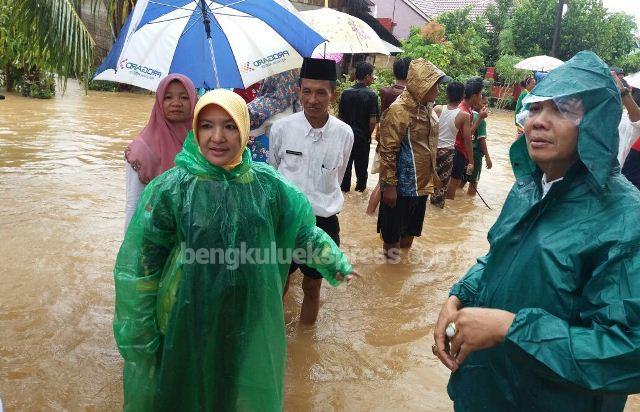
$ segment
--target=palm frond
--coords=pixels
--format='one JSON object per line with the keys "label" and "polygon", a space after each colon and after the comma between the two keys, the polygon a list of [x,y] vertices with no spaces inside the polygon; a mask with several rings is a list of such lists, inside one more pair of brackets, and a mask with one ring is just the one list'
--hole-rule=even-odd
{"label": "palm frond", "polygon": [[63,78],[76,77],[88,72],[92,66],[94,42],[78,13],[81,0],[16,0],[14,7],[13,23],[18,32],[24,33],[31,48],[38,57],[34,64],[55,72]]}

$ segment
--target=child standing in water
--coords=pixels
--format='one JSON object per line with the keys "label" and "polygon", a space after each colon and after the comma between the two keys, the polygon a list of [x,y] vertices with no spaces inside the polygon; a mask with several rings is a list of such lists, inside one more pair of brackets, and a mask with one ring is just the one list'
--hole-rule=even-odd
{"label": "child standing in water", "polygon": [[482,160],[485,159],[487,169],[492,169],[492,161],[488,149],[486,141],[487,135],[487,130],[486,119],[489,113],[487,97],[483,95],[480,104],[474,108],[472,127],[472,139],[474,168],[472,175],[465,175],[462,185],[463,187],[465,182],[469,182],[469,187],[466,193],[470,196],[475,196],[482,169]]}

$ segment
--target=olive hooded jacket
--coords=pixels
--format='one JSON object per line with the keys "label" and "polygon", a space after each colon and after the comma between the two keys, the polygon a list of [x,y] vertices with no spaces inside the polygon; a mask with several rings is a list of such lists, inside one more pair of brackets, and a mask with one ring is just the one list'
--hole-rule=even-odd
{"label": "olive hooded jacket", "polygon": [[125,410],[138,411],[156,410],[179,411],[278,411],[282,410],[286,348],[282,295],[291,259],[290,252],[310,266],[316,268],[333,285],[337,285],[336,273],[350,274],[353,268],[330,237],[316,226],[313,211],[305,196],[268,165],[252,162],[249,150],[245,148],[241,164],[229,170],[212,165],[202,156],[192,131],[175,160],[176,166],[152,181],[143,193],[118,255],[114,271],[116,294],[114,333],[119,350],[124,359],[124,386]]}
{"label": "olive hooded jacket", "polygon": [[445,74],[430,62],[423,59],[413,59],[410,64],[405,90],[401,94],[382,115],[379,133],[380,179],[386,184],[396,186],[398,195],[403,196],[421,196],[433,193],[433,183],[432,178],[435,174],[438,134],[439,136],[438,120],[431,107],[422,103],[427,93]]}
{"label": "olive hooded jacket", "polygon": [[497,221],[488,233],[490,249],[451,291],[467,307],[497,308],[513,312],[516,316],[503,343],[497,347],[472,353],[450,379],[448,390],[457,411],[623,411],[627,394],[640,392],[640,211],[640,193],[620,173],[616,157],[618,145],[617,127],[621,114],[621,99],[606,64],[591,52],[581,52],[564,65],[553,71],[531,92],[535,96],[554,97],[575,95],[582,100],[585,113],[578,127],[578,161],[568,170],[563,181],[554,183],[547,195],[542,199],[541,181],[542,173],[529,156],[524,135],[512,145],[510,156],[516,179]]}

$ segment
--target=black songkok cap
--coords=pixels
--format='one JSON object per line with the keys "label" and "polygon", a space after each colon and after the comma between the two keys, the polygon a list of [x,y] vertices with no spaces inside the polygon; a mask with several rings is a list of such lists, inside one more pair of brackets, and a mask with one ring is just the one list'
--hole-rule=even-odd
{"label": "black songkok cap", "polygon": [[303,78],[317,80],[321,80],[336,81],[337,79],[336,63],[332,60],[325,59],[309,58],[305,57],[302,66],[300,74],[300,78]]}

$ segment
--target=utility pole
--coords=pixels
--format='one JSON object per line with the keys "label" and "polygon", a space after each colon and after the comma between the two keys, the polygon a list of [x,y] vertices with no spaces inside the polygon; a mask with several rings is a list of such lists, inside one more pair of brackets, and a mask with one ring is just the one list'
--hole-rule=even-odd
{"label": "utility pole", "polygon": [[560,33],[562,17],[563,8],[566,0],[559,0],[556,12],[555,21],[555,26],[553,39],[551,52],[551,56],[557,58],[559,42],[560,40]]}

